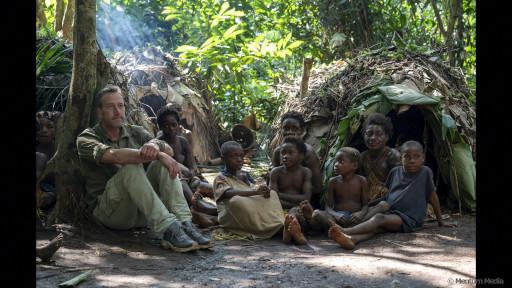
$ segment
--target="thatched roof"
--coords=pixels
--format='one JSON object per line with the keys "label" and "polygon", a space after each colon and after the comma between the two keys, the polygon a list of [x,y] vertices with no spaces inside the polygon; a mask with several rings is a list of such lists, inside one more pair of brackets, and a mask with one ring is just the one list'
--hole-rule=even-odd
{"label": "thatched roof", "polygon": [[[305,141],[314,147],[318,153],[326,176],[324,183],[332,173],[333,158],[336,151],[343,146],[359,145],[361,141],[360,127],[365,118],[372,112],[391,113],[398,115],[403,111],[407,111],[412,107],[419,107],[423,120],[420,127],[429,127],[421,134],[423,145],[430,145],[429,153],[434,154],[437,169],[449,188],[459,201],[459,205],[474,210],[475,198],[474,152],[475,154],[476,118],[475,109],[468,99],[472,96],[460,69],[447,67],[434,55],[418,54],[393,48],[362,52],[353,60],[339,61],[313,69],[310,79],[309,91],[303,98],[299,96],[300,78],[292,84],[276,86],[286,97],[285,103],[273,122],[272,128],[275,135],[269,146],[271,152],[281,140],[279,128],[281,115],[291,110],[295,110],[303,113],[306,123]],[[456,167],[469,167],[462,169]]]}
{"label": "thatched roof", "polygon": [[127,111],[128,120],[146,127],[149,131],[153,131],[149,116],[155,115],[147,115],[138,100],[147,94],[154,94],[162,96],[166,103],[172,103],[181,108],[181,118],[185,120],[185,128],[192,130],[193,146],[193,153],[200,163],[205,163],[211,158],[217,157],[220,149],[217,141],[220,128],[216,123],[212,110],[211,98],[201,86],[200,81],[193,76],[181,73],[173,56],[155,47],[149,47],[142,51],[136,51],[129,53],[118,53],[114,56],[113,65],[119,73],[120,81],[129,96],[128,101],[132,110]]}
{"label": "thatched roof", "polygon": [[[272,124],[273,132],[277,133],[274,139],[280,138],[278,131],[280,116],[290,110],[295,110],[303,113],[308,127],[306,138],[316,142],[308,136],[322,134],[323,139],[329,133],[327,141],[331,143],[336,134],[324,125],[310,129],[311,123],[315,126],[314,122],[320,121],[334,127],[340,120],[348,114],[351,107],[372,95],[379,86],[402,83],[414,87],[424,95],[440,98],[442,110],[454,119],[459,133],[475,149],[476,125],[476,116],[474,106],[469,102],[470,92],[460,69],[446,67],[436,56],[419,54],[403,51],[382,49],[376,51],[364,52],[348,63],[342,60],[337,61],[330,64],[314,68],[310,77],[309,92],[303,98],[299,98],[300,78],[291,85],[282,85],[277,87],[286,97],[285,103]],[[278,141],[273,141],[272,150]],[[316,147],[319,143],[309,143]]]}

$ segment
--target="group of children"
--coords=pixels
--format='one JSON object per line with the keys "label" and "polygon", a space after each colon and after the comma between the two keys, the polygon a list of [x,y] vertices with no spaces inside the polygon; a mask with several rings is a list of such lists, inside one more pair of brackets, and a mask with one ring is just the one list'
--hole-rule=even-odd
{"label": "group of children", "polygon": [[[425,158],[422,145],[415,141],[408,141],[402,144],[399,151],[385,145],[393,128],[383,114],[372,114],[363,125],[364,140],[369,149],[362,153],[351,147],[342,147],[335,156],[334,175],[328,182],[323,209],[316,203],[311,203],[314,188],[312,175],[316,174],[305,158],[313,158],[308,153],[315,153],[311,146],[307,146],[301,139],[304,123],[301,115],[295,112],[284,114],[281,120],[281,129],[294,132],[285,134],[285,138],[274,154],[279,156],[279,164],[271,170],[268,185],[264,182],[256,184],[248,174],[242,171],[243,157],[242,147],[236,141],[225,142],[220,149],[225,168],[215,179],[214,189],[219,211],[219,223],[225,228],[235,232],[250,234],[258,238],[269,238],[281,231],[284,243],[307,244],[306,234],[317,234],[323,232],[345,249],[354,249],[356,244],[381,232],[414,232],[422,226],[427,212],[427,204],[430,203],[433,207],[439,226],[453,226],[442,221],[440,206],[431,169],[423,165]],[[367,171],[372,179],[371,186],[366,177],[360,175],[357,171]]]}
{"label": "group of children", "polygon": [[[384,115],[376,113],[369,116],[361,128],[367,149],[362,153],[351,147],[342,147],[335,156],[334,175],[329,181],[322,206],[320,199],[323,177],[318,156],[312,147],[302,141],[305,123],[301,114],[293,111],[284,114],[281,119],[281,131],[285,139],[274,151],[272,161],[274,167],[268,178],[255,180],[247,173],[241,170],[244,163],[244,152],[239,142],[227,141],[221,147],[221,157],[225,166],[212,185],[205,181],[198,171],[192,151],[192,147],[181,127],[179,111],[169,106],[164,106],[158,112],[156,121],[161,132],[156,138],[166,141],[174,151],[174,157],[181,165],[182,187],[193,216],[193,222],[202,227],[218,225],[235,233],[259,239],[269,238],[280,233],[284,242],[302,245],[307,243],[306,235],[325,233],[343,248],[353,249],[358,242],[368,239],[377,233],[386,231],[411,232],[421,227],[426,216],[427,204],[432,204],[439,226],[449,226],[443,220],[431,170],[423,165],[425,158],[422,145],[415,141],[408,141],[402,144],[399,151],[385,145],[393,131],[391,123]],[[55,120],[58,114],[47,112],[38,112],[36,120],[38,126],[37,141],[37,180],[48,158],[53,157],[55,137]],[[40,207],[49,207],[56,201],[51,187],[51,175],[47,175],[45,181],[39,181],[44,197]]]}

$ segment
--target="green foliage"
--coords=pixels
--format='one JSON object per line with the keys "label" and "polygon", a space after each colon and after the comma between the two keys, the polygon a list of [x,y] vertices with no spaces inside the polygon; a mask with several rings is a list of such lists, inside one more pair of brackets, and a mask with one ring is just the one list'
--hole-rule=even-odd
{"label": "green foliage", "polygon": [[[308,0],[240,0],[98,0],[98,30],[102,24],[102,4],[107,4],[129,16],[132,22],[138,21],[144,25],[134,25],[134,35],[144,35],[144,42],[161,46],[164,50],[179,53],[179,59],[186,72],[197,73],[203,79],[214,98],[214,107],[219,121],[227,126],[238,123],[253,110],[262,122],[272,121],[282,100],[274,91],[273,86],[300,75],[303,58],[310,57],[317,63],[326,63],[338,58],[350,58],[356,49],[393,45],[422,53],[443,48],[446,41],[441,32],[430,0],[354,0],[350,1]],[[475,92],[475,62],[476,58],[475,31],[475,0],[462,0],[463,22],[456,25],[453,33],[456,65],[463,69],[471,90]],[[53,27],[55,0],[45,0],[45,12],[48,23],[38,31],[38,35],[56,37]],[[436,1],[446,31],[450,17],[450,3],[455,0]],[[116,30],[109,29],[111,34],[123,34]],[[118,41],[127,35],[114,35]],[[108,19],[111,24],[120,20]],[[448,61],[448,52],[443,59]]]}
{"label": "green foliage", "polygon": [[[208,82],[208,88],[216,96],[214,100],[216,114],[221,122],[228,126],[238,123],[251,112],[255,112],[260,121],[268,122],[273,119],[282,100],[272,92],[272,84],[279,83],[281,79],[295,77],[301,69],[303,56],[321,56],[321,50],[314,43],[319,41],[319,31],[313,31],[304,27],[316,22],[315,16],[305,13],[303,17],[290,17],[309,7],[313,12],[315,7],[302,5],[300,1],[285,3],[273,1],[255,1],[238,3],[207,0],[208,1],[173,1],[163,11],[166,19],[174,23],[173,28],[186,42],[174,51],[180,53],[180,59],[187,71],[195,72]],[[302,21],[292,20],[293,18],[302,19]]]}
{"label": "green foliage", "polygon": [[52,110],[63,111],[65,107],[65,102],[71,78],[72,68],[72,47],[64,42],[46,38],[38,38],[37,42],[36,61],[36,110]]}
{"label": "green foliage", "polygon": [[[448,61],[450,56],[454,66],[461,67],[466,75],[469,87],[475,92],[475,70],[476,50],[475,33],[476,29],[475,20],[475,0],[462,0],[462,26],[456,21],[452,35],[454,42],[451,47],[447,47],[447,41],[442,34],[433,8],[429,0],[381,0],[369,1],[365,0],[339,1],[319,0],[319,7],[322,25],[328,30],[331,38],[328,43],[336,50],[333,57],[349,57],[354,49],[367,48],[371,46],[380,45],[388,46],[393,45],[422,53],[426,52],[432,49],[445,48],[444,60]],[[446,31],[451,17],[450,6],[454,0],[445,0],[441,1],[433,1],[437,5],[444,28]]]}

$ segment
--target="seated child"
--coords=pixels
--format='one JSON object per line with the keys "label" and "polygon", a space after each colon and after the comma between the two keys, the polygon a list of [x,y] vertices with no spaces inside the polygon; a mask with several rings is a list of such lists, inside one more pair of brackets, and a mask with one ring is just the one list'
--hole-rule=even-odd
{"label": "seated child", "polygon": [[368,209],[368,197],[367,193],[368,187],[367,182],[365,177],[355,174],[358,168],[360,159],[360,154],[357,149],[350,147],[344,147],[340,149],[335,158],[334,171],[337,176],[331,178],[328,183],[328,189],[326,199],[325,210],[315,210],[312,216],[315,222],[321,226],[327,231],[331,227],[331,223],[336,223],[343,227],[349,227],[360,223],[363,219]]}
{"label": "seated child", "polygon": [[60,112],[54,111],[40,111],[36,113],[36,180],[37,184],[36,189],[37,203],[39,208],[45,213],[49,213],[56,203],[55,181],[55,177],[54,173],[49,173],[43,174],[48,162],[55,155],[55,130],[56,122],[61,114]]}
{"label": "seated child", "polygon": [[[205,196],[209,196],[213,198],[213,186],[206,182],[200,180],[195,161],[192,153],[192,149],[187,139],[181,136],[178,136],[180,128],[180,118],[178,112],[171,105],[166,105],[157,111],[157,122],[159,127],[163,133],[158,139],[166,141],[172,148],[174,152],[174,158],[181,164],[181,181],[184,195],[189,205],[195,208],[192,212],[196,221],[193,222],[203,227],[207,227],[218,224],[216,222],[217,210],[214,203],[209,203],[202,198]],[[207,217],[209,215],[216,217]]]}
{"label": "seated child", "polygon": [[445,223],[442,219],[441,210],[431,169],[423,165],[424,161],[423,147],[419,142],[413,141],[407,141],[401,147],[401,155],[402,166],[394,167],[390,172],[386,182],[386,187],[390,190],[385,200],[389,206],[389,211],[382,213],[376,213],[368,220],[350,228],[343,228],[333,223],[328,233],[330,238],[333,238],[342,247],[346,249],[354,249],[356,244],[362,241],[369,239],[378,233],[389,231],[394,232],[413,232],[422,227],[427,211],[427,203],[429,202],[433,207],[439,226],[453,227],[455,225]]}
{"label": "seated child", "polygon": [[286,209],[290,209],[288,214],[285,218],[285,225],[283,231],[283,242],[290,243],[292,239],[298,244],[301,245],[308,243],[301,230],[308,230],[308,222],[302,212],[302,207],[309,205],[312,193],[312,186],[311,181],[312,173],[310,169],[301,165],[303,159],[306,152],[306,147],[304,143],[300,138],[294,137],[286,137],[283,141],[280,150],[282,166],[274,167],[270,173],[270,189],[278,194],[282,207]]}
{"label": "seated child", "polygon": [[250,236],[254,239],[265,239],[270,238],[282,229],[284,220],[282,207],[278,197],[275,191],[271,191],[265,184],[255,184],[254,180],[245,172],[241,171],[243,164],[243,157],[244,153],[242,147],[238,142],[232,141],[228,141],[221,145],[221,156],[225,166],[221,172],[214,180],[214,187],[215,199],[217,203],[218,215],[218,221],[222,227],[236,234],[244,236]]}
{"label": "seated child", "polygon": [[[320,194],[322,187],[322,181],[323,177],[322,173],[320,160],[315,150],[311,145],[304,143],[306,146],[306,151],[301,161],[301,165],[310,169],[312,174],[311,182],[312,190],[311,199],[307,201],[310,202],[313,207],[320,208]],[[281,116],[281,123],[280,128],[283,138],[294,136],[302,139],[305,129],[305,122],[302,114],[295,111],[289,111]],[[273,167],[277,167],[282,165],[280,152],[281,146],[279,146],[273,151],[272,162]]]}

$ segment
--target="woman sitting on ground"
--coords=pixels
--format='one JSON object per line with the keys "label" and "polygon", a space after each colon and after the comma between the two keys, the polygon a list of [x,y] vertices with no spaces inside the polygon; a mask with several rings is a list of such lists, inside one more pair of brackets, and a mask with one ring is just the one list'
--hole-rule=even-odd
{"label": "woman sitting on ground", "polygon": [[174,152],[174,158],[181,164],[182,180],[181,179],[184,195],[188,203],[192,207],[191,211],[194,217],[195,223],[203,227],[207,227],[218,224],[217,219],[217,210],[214,202],[208,202],[203,199],[205,196],[213,198],[213,186],[210,184],[201,180],[197,168],[192,152],[192,148],[186,138],[178,135],[180,127],[180,119],[178,111],[174,109],[171,105],[165,105],[157,113],[157,123],[163,134],[158,139],[166,141],[172,148]]}

